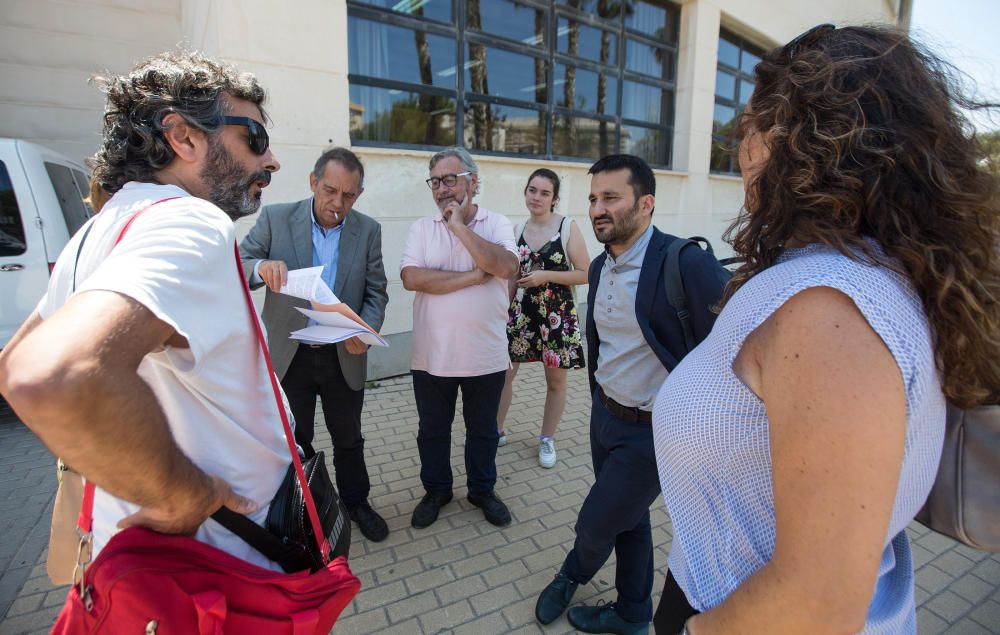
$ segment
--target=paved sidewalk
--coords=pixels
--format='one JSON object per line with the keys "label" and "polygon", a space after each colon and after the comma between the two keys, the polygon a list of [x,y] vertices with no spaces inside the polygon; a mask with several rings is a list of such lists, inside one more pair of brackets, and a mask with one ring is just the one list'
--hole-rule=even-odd
{"label": "paved sidewalk", "polygon": [[[364,422],[374,507],[386,517],[392,531],[383,543],[369,543],[357,532],[350,565],[363,582],[363,589],[338,622],[336,633],[445,633],[468,634],[573,632],[564,618],[543,629],[535,624],[532,610],[538,593],[548,583],[571,545],[577,510],[592,483],[587,426],[589,410],[585,371],[570,372],[568,405],[557,440],[559,463],[549,471],[537,466],[537,439],[545,390],[543,372],[538,364],[525,364],[518,376],[508,427],[510,443],[498,452],[498,494],[509,505],[515,522],[501,530],[483,521],[482,513],[465,501],[462,422],[459,415],[451,460],[456,478],[455,501],[445,507],[438,522],[423,531],[409,527],[411,510],[422,495],[416,440],[416,410],[408,376],[383,381],[368,391]],[[52,588],[44,574],[45,550],[55,479],[52,459],[38,441],[8,413],[0,412],[0,590],[0,635],[47,632],[65,596],[65,588]],[[977,552],[915,525],[910,528],[917,571],[918,624],[921,635],[943,633],[981,634],[1000,633],[1000,557]],[[609,561],[592,583],[579,589],[575,601],[613,600],[613,563]],[[663,571],[672,531],[661,503],[653,507],[655,563]],[[317,448],[330,451],[330,439],[320,424]],[[662,585],[662,574],[654,581],[654,595]]]}

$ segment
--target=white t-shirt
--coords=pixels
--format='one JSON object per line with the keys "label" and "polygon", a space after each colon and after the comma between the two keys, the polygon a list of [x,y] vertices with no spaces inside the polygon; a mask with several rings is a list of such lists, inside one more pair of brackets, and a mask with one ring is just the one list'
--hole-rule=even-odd
{"label": "white t-shirt", "polygon": [[[235,231],[232,221],[212,203],[189,195],[178,187],[130,182],[94,218],[76,269],[76,291],[109,290],[133,298],[187,339],[190,349],[166,347],[146,355],[137,372],[149,384],[165,414],[178,447],[204,472],[224,478],[240,494],[256,502],[259,508],[250,518],[262,525],[269,505],[291,461],[267,371],[246,306],[234,257]],[[74,264],[83,230],[72,238],[57,261],[47,291],[36,309],[43,320],[56,312],[71,295]],[[118,521],[139,508],[98,489],[95,496],[93,533],[95,555],[115,533]],[[276,570],[281,568],[209,518],[195,534],[195,538],[255,564]],[[155,202],[173,197],[182,197],[153,206],[136,219],[120,243],[112,250],[114,242],[127,221],[137,212]]]}

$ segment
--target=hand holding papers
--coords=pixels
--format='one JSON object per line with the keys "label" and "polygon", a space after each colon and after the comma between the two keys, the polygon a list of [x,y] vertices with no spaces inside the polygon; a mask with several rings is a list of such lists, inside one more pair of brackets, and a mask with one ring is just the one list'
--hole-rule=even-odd
{"label": "hand holding papers", "polygon": [[387,342],[368,325],[348,306],[339,300],[324,282],[321,276],[323,266],[288,271],[287,283],[281,288],[281,293],[310,301],[313,310],[296,308],[317,323],[291,333],[290,338],[309,343],[322,344],[336,343],[356,336],[368,345],[388,346]]}

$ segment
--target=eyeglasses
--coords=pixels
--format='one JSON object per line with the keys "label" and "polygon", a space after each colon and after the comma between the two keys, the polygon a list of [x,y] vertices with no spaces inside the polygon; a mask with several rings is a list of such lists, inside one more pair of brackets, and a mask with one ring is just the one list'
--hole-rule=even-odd
{"label": "eyeglasses", "polygon": [[263,125],[250,117],[224,116],[221,119],[223,124],[230,125],[239,125],[244,126],[248,129],[249,135],[248,142],[251,149],[256,155],[262,155],[266,153],[269,147],[269,137],[266,130]]}
{"label": "eyeglasses", "polygon": [[816,26],[806,31],[793,39],[782,48],[782,55],[787,61],[791,61],[800,51],[806,49],[824,35],[835,30],[836,26],[829,23],[825,23]]}
{"label": "eyeglasses", "polygon": [[455,174],[447,174],[441,177],[432,177],[425,180],[429,188],[433,190],[438,188],[442,184],[448,187],[454,187],[458,181],[458,177],[467,176],[473,173],[467,171]]}

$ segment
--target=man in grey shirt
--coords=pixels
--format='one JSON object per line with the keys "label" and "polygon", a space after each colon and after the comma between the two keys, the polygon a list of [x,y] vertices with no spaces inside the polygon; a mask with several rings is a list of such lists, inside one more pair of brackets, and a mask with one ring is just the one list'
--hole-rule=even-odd
{"label": "man in grey shirt", "polygon": [[[579,606],[569,610],[568,619],[576,629],[591,633],[647,634],[652,616],[653,555],[649,507],[660,493],[651,426],[651,409],[657,392],[670,370],[687,351],[683,327],[668,299],[662,272],[669,245],[678,238],[660,232],[650,223],[655,203],[655,177],[643,159],[630,155],[610,155],[591,166],[590,216],[596,237],[607,248],[590,266],[586,330],[592,396],[591,449],[596,481],[579,511],[575,543],[554,580],[543,590],[536,604],[536,619],[544,625],[556,620],[566,609],[578,585],[588,583],[615,550],[617,602],[601,606]],[[679,267],[694,337],[698,342],[710,332],[716,316],[712,309],[720,300],[726,276],[714,257],[698,248],[685,248],[680,252]]]}

